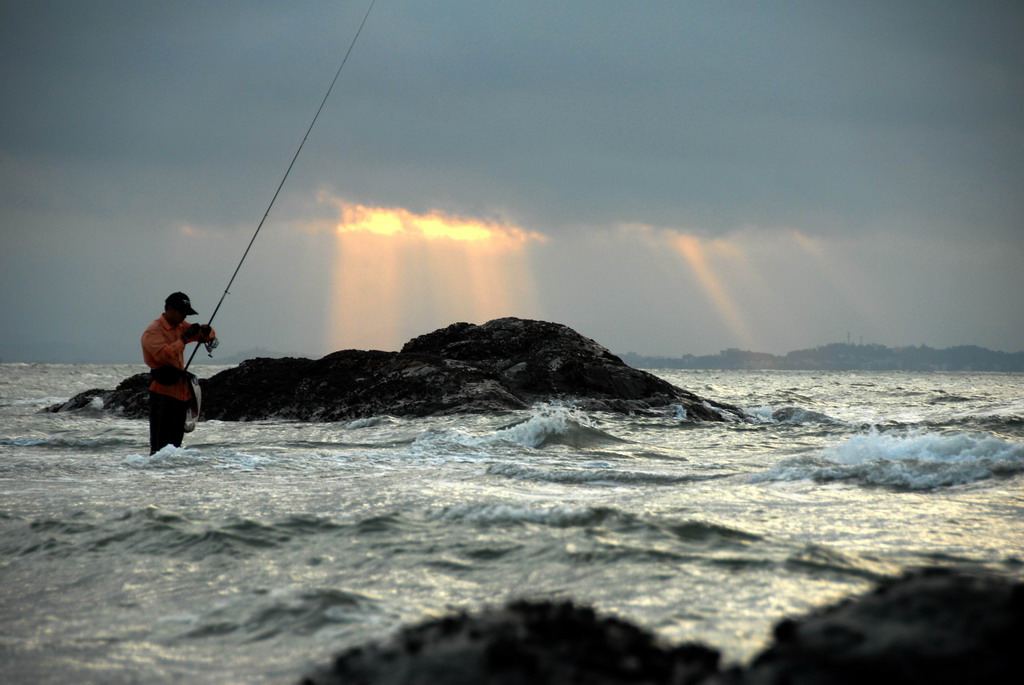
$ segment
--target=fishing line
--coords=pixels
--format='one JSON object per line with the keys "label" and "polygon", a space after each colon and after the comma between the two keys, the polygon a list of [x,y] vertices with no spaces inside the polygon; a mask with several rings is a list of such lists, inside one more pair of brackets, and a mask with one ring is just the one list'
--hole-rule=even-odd
{"label": "fishing line", "polygon": [[[337,81],[372,10],[376,0],[372,0],[344,56],[342,61],[289,165],[238,264],[207,323],[209,326],[218,312],[257,237],[293,167],[334,86]],[[197,344],[184,368],[187,370],[199,348]],[[212,349],[217,345],[213,344],[207,344],[208,353],[212,356]]]}

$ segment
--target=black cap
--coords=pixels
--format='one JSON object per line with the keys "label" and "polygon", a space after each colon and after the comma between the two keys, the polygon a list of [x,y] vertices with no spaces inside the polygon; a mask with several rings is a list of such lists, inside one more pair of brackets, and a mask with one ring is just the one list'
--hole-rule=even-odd
{"label": "black cap", "polygon": [[189,297],[185,294],[181,292],[176,292],[169,295],[165,301],[165,309],[173,309],[187,315],[193,315],[198,314],[191,306]]}

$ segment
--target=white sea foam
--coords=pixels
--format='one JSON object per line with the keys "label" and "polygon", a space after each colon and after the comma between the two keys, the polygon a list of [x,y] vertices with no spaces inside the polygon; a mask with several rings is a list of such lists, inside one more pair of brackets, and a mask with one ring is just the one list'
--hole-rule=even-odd
{"label": "white sea foam", "polygon": [[773,411],[771,406],[764,405],[757,407],[747,407],[743,409],[758,423],[775,423],[772,414]]}
{"label": "white sea foam", "polygon": [[356,429],[374,427],[394,423],[394,419],[387,416],[374,416],[352,420],[344,425],[348,429]]}
{"label": "white sea foam", "polygon": [[713,406],[706,399],[701,403],[706,409],[718,415],[722,421],[733,423],[745,420],[745,418],[731,411]]}
{"label": "white sea foam", "polygon": [[142,469],[167,469],[198,466],[204,464],[207,460],[203,458],[198,450],[190,448],[181,448],[168,445],[151,455],[139,454],[132,454],[124,458],[123,463],[132,467]]}
{"label": "white sea foam", "polygon": [[802,457],[785,461],[769,471],[752,477],[756,481],[814,480],[819,481],[850,480],[864,484],[923,490],[966,484],[995,477],[1024,472],[1024,444],[981,433],[882,432],[872,429],[865,433],[823,450],[815,457]]}

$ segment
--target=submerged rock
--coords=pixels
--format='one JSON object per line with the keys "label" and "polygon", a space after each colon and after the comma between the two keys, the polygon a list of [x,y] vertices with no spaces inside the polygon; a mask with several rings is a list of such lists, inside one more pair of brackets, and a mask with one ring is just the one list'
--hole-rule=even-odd
{"label": "submerged rock", "polygon": [[[522,409],[540,401],[565,400],[587,410],[626,412],[673,412],[698,421],[746,420],[744,412],[733,406],[701,398],[647,372],[630,367],[604,347],[561,324],[505,317],[480,325],[458,323],[411,340],[398,352],[344,350],[317,359],[251,359],[201,382],[203,394],[203,418],[226,420],[288,419],[306,421],[333,421],[381,415],[421,416]],[[113,391],[89,390],[50,410],[57,411],[86,407],[98,396],[108,411],[132,417],[146,416],[147,373],[126,380]]]}
{"label": "submerged rock", "polygon": [[458,614],[405,629],[386,641],[351,648],[300,681],[304,685],[337,685],[343,683],[414,685],[430,683],[507,685],[647,683],[725,685],[835,685],[890,682],[915,684],[1008,683],[1016,670],[1016,647],[1024,636],[1024,584],[992,576],[976,576],[932,568],[885,583],[872,593],[845,601],[804,618],[783,620],[775,629],[775,641],[746,668],[719,669],[719,651],[701,644],[665,645],[640,628],[568,602],[517,602],[473,615]]}

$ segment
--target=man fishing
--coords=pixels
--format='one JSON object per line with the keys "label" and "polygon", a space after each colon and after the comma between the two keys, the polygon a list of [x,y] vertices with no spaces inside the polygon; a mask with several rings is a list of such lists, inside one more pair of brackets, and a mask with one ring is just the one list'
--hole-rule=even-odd
{"label": "man fishing", "polygon": [[198,314],[192,307],[188,295],[176,291],[166,298],[163,314],[150,323],[142,335],[141,340],[144,361],[151,369],[152,382],[149,387],[150,411],[150,455],[170,444],[180,448],[184,436],[186,415],[189,401],[193,398],[192,384],[185,370],[184,355],[185,346],[193,342],[208,343],[216,339],[215,331],[208,325],[188,324],[186,316]]}

